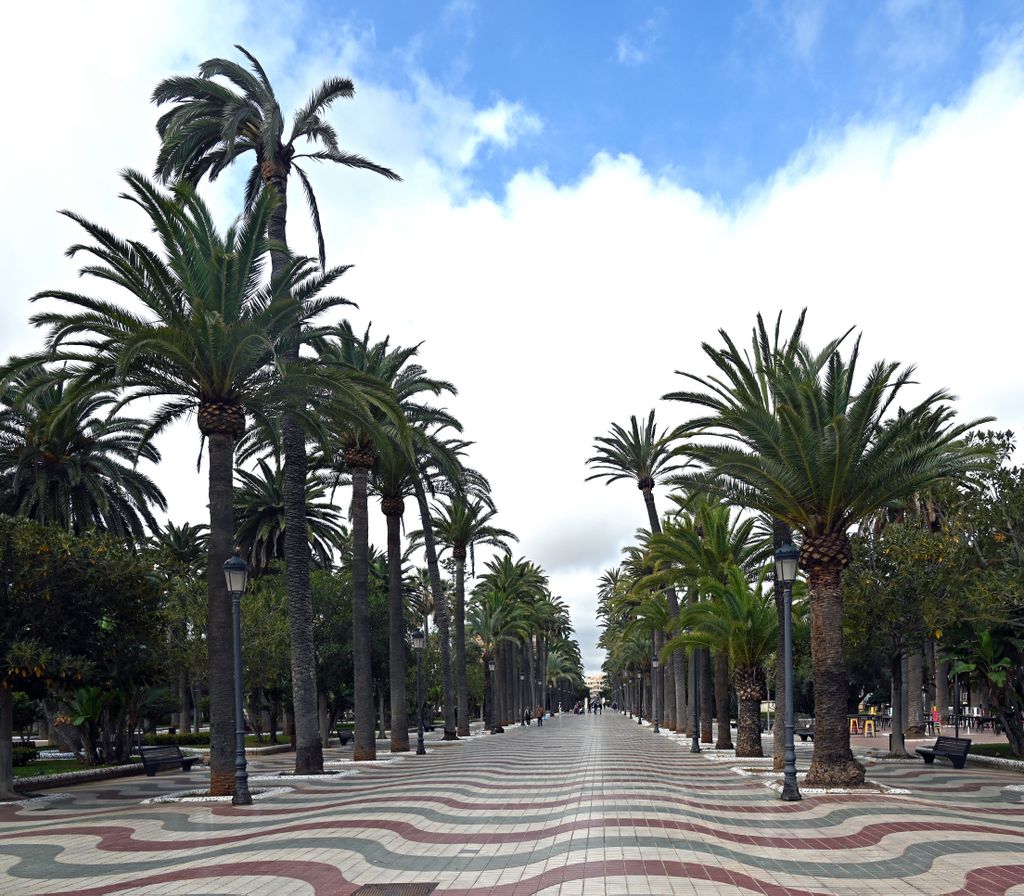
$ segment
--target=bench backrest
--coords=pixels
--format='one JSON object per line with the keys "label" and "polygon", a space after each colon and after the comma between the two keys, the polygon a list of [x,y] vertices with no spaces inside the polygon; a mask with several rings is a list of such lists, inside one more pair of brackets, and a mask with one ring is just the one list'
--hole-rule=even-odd
{"label": "bench backrest", "polygon": [[183,757],[179,745],[143,746],[140,748],[140,755],[145,759],[153,761],[172,760],[179,760]]}
{"label": "bench backrest", "polygon": [[939,736],[937,739],[933,749],[966,754],[968,751],[972,740],[968,738],[957,738],[953,737]]}

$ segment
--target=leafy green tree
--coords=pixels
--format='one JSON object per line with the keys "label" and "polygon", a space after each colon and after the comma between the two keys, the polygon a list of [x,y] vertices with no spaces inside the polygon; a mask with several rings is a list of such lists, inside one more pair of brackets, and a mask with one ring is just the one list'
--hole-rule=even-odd
{"label": "leafy green tree", "polygon": [[850,559],[849,528],[888,503],[946,480],[964,477],[989,463],[987,453],[964,439],[977,422],[955,423],[950,393],[939,389],[897,415],[898,400],[913,377],[913,368],[887,362],[876,362],[862,382],[858,383],[859,339],[845,358],[841,351],[845,336],[831,341],[817,353],[802,342],[803,313],[792,334],[781,342],[777,326],[774,346],[759,316],[754,338],[760,361],[739,350],[728,334],[721,332],[725,347],[702,346],[718,372],[712,377],[683,373],[696,387],[665,396],[705,409],[685,426],[688,433],[699,434],[686,451],[708,471],[694,480],[731,502],[788,522],[801,536],[801,564],[807,575],[811,609],[815,699],[817,725],[813,757],[807,780],[810,786],[841,786],[863,782],[865,769],[853,759],[846,722],[847,685],[843,635],[843,606],[840,576]]}
{"label": "leafy green tree", "polygon": [[[172,106],[157,122],[161,145],[156,173],[166,180],[182,177],[195,185],[205,176],[213,180],[236,159],[251,152],[253,160],[245,188],[245,210],[252,210],[263,195],[271,194],[277,199],[267,223],[274,279],[281,279],[289,264],[286,225],[289,175],[294,170],[301,182],[318,242],[320,267],[325,268],[325,248],[316,198],[309,179],[296,160],[305,158],[373,171],[391,180],[401,179],[390,170],[340,148],[335,130],[324,117],[334,102],[354,96],[352,81],[334,76],[319,84],[294,115],[290,131],[285,135],[285,119],[265,70],[256,58],[241,46],[236,47],[248,61],[250,70],[228,59],[212,58],[199,65],[199,77],[171,77],[159,83],[153,93],[153,102]],[[307,486],[306,428],[301,415],[285,411],[282,421],[284,459],[286,576],[292,648],[292,672],[297,742],[296,772],[323,771],[322,747],[317,722],[317,687],[314,674],[313,623],[305,499]],[[299,361],[298,341],[282,345],[281,359],[288,364]],[[302,302],[312,297],[296,295]]]}
{"label": "leafy green tree", "polygon": [[[158,584],[147,563],[118,539],[91,531],[78,536],[56,527],[40,525],[29,520],[0,516],[0,798],[14,798],[11,763],[13,687],[68,695],[78,687],[95,687],[107,692],[123,692],[134,682],[144,682],[156,672],[159,637]],[[122,720],[116,750],[111,737],[109,754],[125,755],[128,718]]]}
{"label": "leafy green tree", "polygon": [[264,192],[252,207],[250,215],[220,236],[207,206],[187,184],[166,195],[137,172],[125,172],[126,197],[143,209],[161,244],[162,255],[139,240],[122,240],[103,228],[71,213],[66,213],[84,229],[92,242],[72,247],[71,253],[86,252],[95,260],[83,272],[116,287],[141,304],[141,314],[112,302],[62,290],[43,291],[35,299],[51,298],[73,309],[36,313],[32,323],[50,328],[46,358],[63,364],[62,375],[74,382],[69,398],[119,385],[121,406],[139,399],[162,399],[143,438],[149,440],[175,420],[196,412],[200,432],[208,443],[211,520],[207,574],[211,737],[211,793],[231,793],[234,785],[234,747],[230,607],[221,564],[233,551],[232,487],[234,446],[246,427],[246,414],[264,417],[316,382],[363,407],[363,394],[338,372],[329,377],[310,363],[293,362],[285,384],[278,365],[280,347],[291,342],[316,316],[346,301],[320,295],[342,272],[340,268],[321,273],[310,259],[293,258],[270,284],[263,282],[267,224],[276,202],[273,192]]}
{"label": "leafy green tree", "polygon": [[853,551],[851,562],[843,572],[844,618],[848,640],[855,651],[871,650],[874,645],[882,644],[891,675],[893,691],[891,753],[896,756],[906,756],[903,699],[903,657],[912,651],[920,651],[926,640],[961,619],[972,617],[964,560],[970,565],[970,560],[957,535],[948,532],[932,533],[914,522],[895,522],[877,530],[866,526],[850,539]]}

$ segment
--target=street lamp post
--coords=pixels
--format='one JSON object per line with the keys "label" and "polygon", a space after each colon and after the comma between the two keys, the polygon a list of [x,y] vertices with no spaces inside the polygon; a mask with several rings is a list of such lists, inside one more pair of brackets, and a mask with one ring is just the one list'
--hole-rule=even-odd
{"label": "street lamp post", "polygon": [[639,668],[636,674],[637,684],[637,721],[638,725],[642,725],[643,700],[642,687],[643,673]]}
{"label": "street lamp post", "polygon": [[699,692],[700,688],[699,657],[699,650],[695,647],[690,654],[691,704],[691,735],[692,733],[690,753],[701,753],[700,740],[700,701]]}
{"label": "street lamp post", "polygon": [[235,761],[235,785],[232,800],[232,805],[251,805],[252,798],[248,788],[247,764],[245,754],[245,724],[243,712],[243,695],[240,616],[240,598],[246,587],[248,575],[248,565],[237,550],[223,565],[227,589],[231,596],[232,607],[234,671],[235,735],[236,756]]}
{"label": "street lamp post", "polygon": [[777,582],[782,586],[784,599],[784,640],[785,722],[784,784],[780,799],[787,801],[801,801],[797,780],[794,739],[794,705],[792,639],[792,587],[797,575],[800,551],[787,541],[775,552],[775,573]]}
{"label": "street lamp post", "polygon": [[651,662],[652,673],[651,678],[652,696],[654,719],[653,721],[654,725],[653,730],[655,734],[660,733],[660,709],[659,702],[660,682],[655,680],[658,675],[659,665],[659,660],[657,655],[652,655]]}
{"label": "street lamp post", "polygon": [[525,674],[520,671],[519,676],[520,687],[519,688],[519,702],[525,706],[521,706],[520,719],[520,726],[525,728],[526,724],[525,695]]}
{"label": "street lamp post", "polygon": [[421,629],[417,629],[412,636],[412,643],[417,659],[417,744],[416,755],[425,755],[423,713],[422,678],[422,655],[425,645],[425,632]]}

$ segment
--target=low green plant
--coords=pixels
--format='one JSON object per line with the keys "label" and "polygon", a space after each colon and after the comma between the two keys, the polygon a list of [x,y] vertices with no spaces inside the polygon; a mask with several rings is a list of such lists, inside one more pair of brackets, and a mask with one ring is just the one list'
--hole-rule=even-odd
{"label": "low green plant", "polygon": [[13,746],[13,766],[18,767],[23,766],[27,766],[37,758],[39,752],[36,748],[19,745]]}

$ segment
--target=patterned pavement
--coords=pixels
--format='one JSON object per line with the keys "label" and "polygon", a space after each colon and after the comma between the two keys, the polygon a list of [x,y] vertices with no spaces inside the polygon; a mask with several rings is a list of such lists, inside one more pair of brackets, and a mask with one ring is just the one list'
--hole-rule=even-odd
{"label": "patterned pavement", "polygon": [[[430,744],[429,754],[355,766],[341,749],[326,751],[342,774],[314,779],[275,780],[264,777],[287,770],[291,756],[270,757],[250,763],[254,789],[280,788],[247,808],[223,804],[144,802],[173,792],[203,787],[204,771],[84,784],[27,804],[0,804],[0,894],[8,896],[131,894],[242,894],[246,896],[343,896],[369,884],[432,884],[448,894],[761,894],[775,896],[819,894],[916,894],[1024,896],[1024,775],[1000,770],[884,763],[869,765],[869,779],[910,791],[908,795],[850,794],[809,795],[800,803],[782,803],[760,778],[739,776],[722,757],[692,756],[682,738],[656,735],[621,715],[562,716],[538,728],[509,727],[505,736],[479,736],[451,745]],[[797,745],[800,764],[805,766],[811,745]]]}

